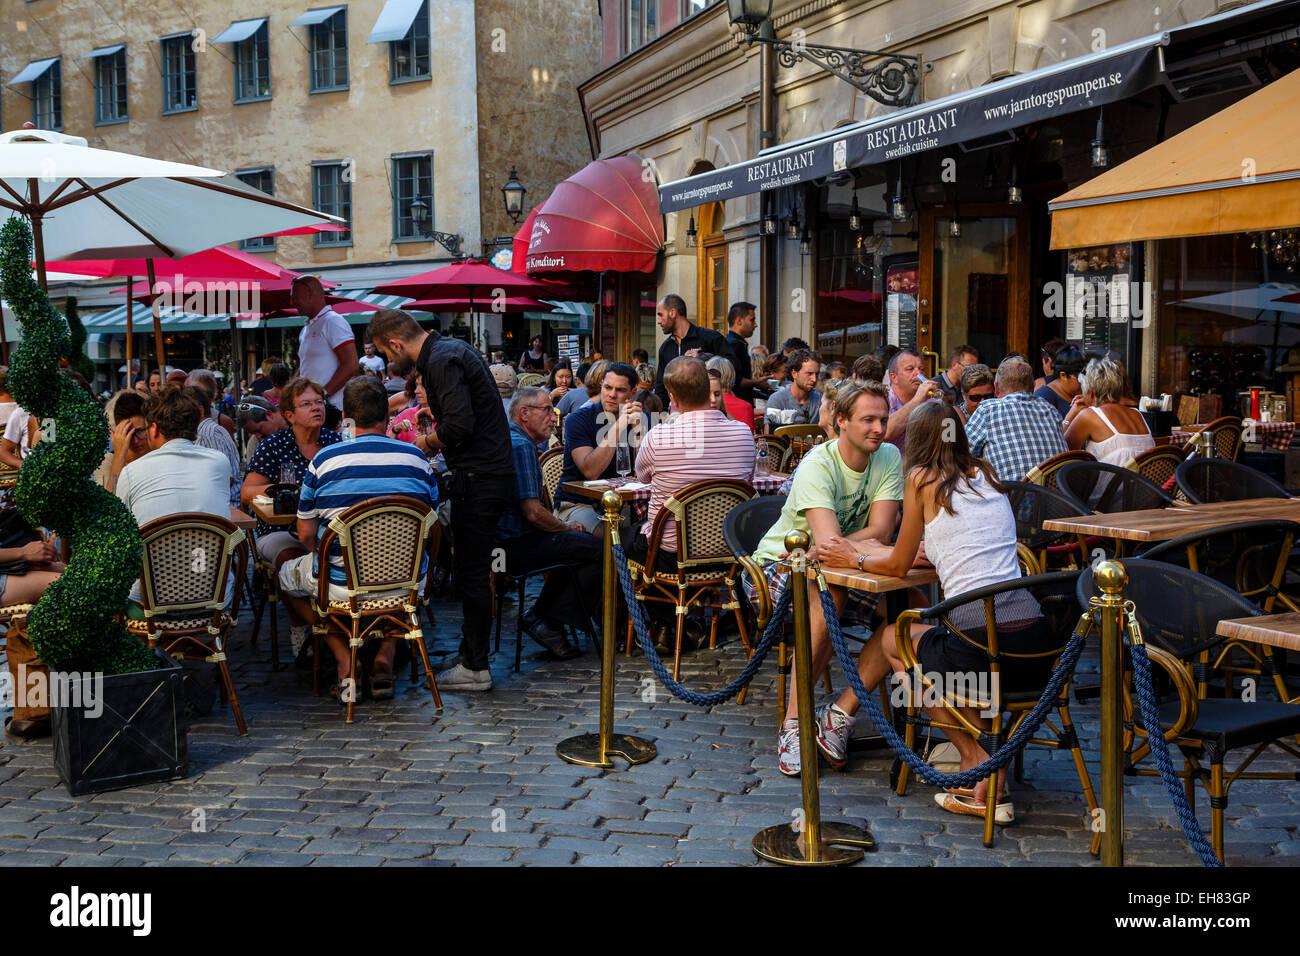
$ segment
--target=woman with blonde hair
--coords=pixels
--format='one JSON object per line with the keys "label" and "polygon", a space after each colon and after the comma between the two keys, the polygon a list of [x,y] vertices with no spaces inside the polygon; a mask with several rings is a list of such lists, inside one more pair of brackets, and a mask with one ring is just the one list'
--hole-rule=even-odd
{"label": "woman with blonde hair", "polygon": [[1074,400],[1072,409],[1064,420],[1066,443],[1071,450],[1085,449],[1099,461],[1125,467],[1140,453],[1154,447],[1155,442],[1141,413],[1124,403],[1129,391],[1127,376],[1119,363],[1108,358],[1093,358],[1079,377],[1081,392]]}
{"label": "woman with blonde hair", "polygon": [[720,356],[715,356],[706,363],[714,391],[714,406],[723,412],[727,417],[746,423],[752,432],[754,431],[754,406],[734,395],[735,369],[730,360]]}

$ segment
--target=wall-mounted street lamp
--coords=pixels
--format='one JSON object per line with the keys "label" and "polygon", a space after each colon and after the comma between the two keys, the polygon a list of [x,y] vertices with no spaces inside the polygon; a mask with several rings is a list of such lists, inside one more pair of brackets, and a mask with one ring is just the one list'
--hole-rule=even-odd
{"label": "wall-mounted street lamp", "polygon": [[440,232],[429,229],[431,204],[422,198],[417,198],[411,202],[408,210],[412,221],[417,231],[422,237],[434,240],[443,245],[452,256],[457,257],[463,255],[461,245],[463,240],[460,235]]}
{"label": "wall-mounted street lamp", "polygon": [[686,244],[687,248],[694,249],[698,247],[698,233],[696,228],[695,221],[692,214],[690,218],[688,228],[686,234]]}
{"label": "wall-mounted street lamp", "polygon": [[853,197],[848,221],[849,231],[856,232],[861,231],[862,223],[861,215],[857,195],[855,190]]}
{"label": "wall-mounted street lamp", "polygon": [[801,40],[793,42],[759,34],[771,17],[771,0],[727,0],[731,25],[740,26],[748,44],[761,43],[773,46],[777,54],[777,62],[784,68],[792,68],[801,60],[805,60],[842,79],[885,106],[904,106],[912,103],[919,85],[920,57],[915,56],[807,43]]}
{"label": "wall-mounted street lamp", "polygon": [[895,222],[902,222],[911,220],[903,198],[902,177],[902,168],[900,163],[898,176],[895,191],[891,201],[891,219]]}
{"label": "wall-mounted street lamp", "polygon": [[516,225],[524,214],[524,199],[527,189],[518,181],[515,167],[512,163],[508,181],[502,188],[506,213]]}
{"label": "wall-mounted street lamp", "polygon": [[1090,146],[1091,164],[1092,168],[1106,168],[1108,164],[1108,150],[1104,135],[1103,118],[1103,109],[1099,108],[1095,137]]}

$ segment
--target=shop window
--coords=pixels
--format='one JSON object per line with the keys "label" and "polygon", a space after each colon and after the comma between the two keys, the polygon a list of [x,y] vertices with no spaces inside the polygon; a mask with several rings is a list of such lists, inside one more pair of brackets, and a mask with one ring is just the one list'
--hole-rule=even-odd
{"label": "shop window", "polygon": [[[433,200],[432,153],[393,157],[393,241],[424,240],[436,229]],[[423,205],[417,211],[415,207],[417,200]]]}
{"label": "shop window", "polygon": [[234,102],[239,103],[270,99],[271,91],[268,24],[264,21],[251,36],[233,44],[235,89]]}
{"label": "shop window", "polygon": [[[352,185],[348,166],[341,162],[322,162],[312,164],[313,208],[324,213],[337,216],[345,220],[350,227],[352,215]],[[315,234],[313,244],[317,247],[352,245],[351,228],[347,231],[337,232],[320,232]]]}

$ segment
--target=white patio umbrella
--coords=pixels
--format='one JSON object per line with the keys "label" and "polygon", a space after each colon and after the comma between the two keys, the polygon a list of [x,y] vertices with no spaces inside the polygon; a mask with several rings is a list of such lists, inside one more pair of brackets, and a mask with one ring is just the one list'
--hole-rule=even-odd
{"label": "white patio umbrella", "polygon": [[[269,196],[218,170],[88,147],[86,139],[45,130],[25,129],[0,134],[0,208],[23,216],[31,223],[37,272],[44,287],[46,259],[153,257],[176,258],[236,240],[326,222],[343,223],[341,219]],[[161,324],[155,316],[155,332],[159,363],[164,364]]]}

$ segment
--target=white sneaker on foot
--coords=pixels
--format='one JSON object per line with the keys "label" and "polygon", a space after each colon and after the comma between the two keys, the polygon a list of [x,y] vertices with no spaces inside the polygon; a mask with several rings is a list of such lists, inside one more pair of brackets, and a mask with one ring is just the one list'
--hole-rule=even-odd
{"label": "white sneaker on foot", "polygon": [[781,773],[789,777],[798,777],[801,772],[801,764],[799,730],[798,720],[792,718],[785,720],[781,727],[778,743],[778,768]]}
{"label": "white sneaker on foot", "polygon": [[485,669],[480,671],[471,670],[459,663],[454,666],[437,674],[436,679],[440,690],[479,691],[489,691],[494,687],[490,671]]}
{"label": "white sneaker on foot", "polygon": [[833,703],[819,711],[816,739],[818,748],[827,761],[836,769],[843,769],[847,764],[847,747],[856,718],[844,712]]}

